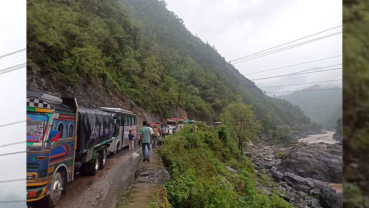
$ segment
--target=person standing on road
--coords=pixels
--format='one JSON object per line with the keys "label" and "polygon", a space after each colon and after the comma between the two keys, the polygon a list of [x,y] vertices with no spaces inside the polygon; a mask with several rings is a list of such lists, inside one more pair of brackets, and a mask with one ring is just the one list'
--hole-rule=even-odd
{"label": "person standing on road", "polygon": [[163,124],[161,127],[161,133],[162,139],[165,139],[167,132],[167,130],[165,126]]}
{"label": "person standing on road", "polygon": [[[150,162],[151,148],[152,133],[150,132],[152,131],[149,125],[146,121],[143,121],[143,126],[140,130],[139,135],[140,133],[140,139],[142,146],[143,162],[147,161]],[[148,150],[146,154],[146,146]]]}
{"label": "person standing on road", "polygon": [[134,150],[134,135],[132,134],[132,130],[129,130],[129,135],[128,133],[129,141],[129,150]]}
{"label": "person standing on road", "polygon": [[159,136],[160,135],[158,126],[155,125],[153,129],[153,147],[157,145],[158,140]]}

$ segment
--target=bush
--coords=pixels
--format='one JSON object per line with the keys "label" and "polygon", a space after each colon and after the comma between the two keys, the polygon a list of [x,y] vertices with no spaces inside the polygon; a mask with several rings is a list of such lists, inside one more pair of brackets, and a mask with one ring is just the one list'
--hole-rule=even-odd
{"label": "bush", "polygon": [[[270,198],[260,193],[257,189],[255,183],[257,177],[254,169],[250,161],[245,157],[243,157],[230,140],[226,128],[220,128],[216,130],[203,126],[198,126],[198,130],[193,133],[191,126],[186,126],[182,131],[169,137],[163,144],[159,151],[164,163],[168,167],[172,180],[167,182],[165,186],[168,192],[168,200],[173,207],[184,208],[194,207],[209,208],[245,207],[254,208],[270,208],[293,207],[276,195]],[[227,164],[239,172],[236,175],[225,168]]]}

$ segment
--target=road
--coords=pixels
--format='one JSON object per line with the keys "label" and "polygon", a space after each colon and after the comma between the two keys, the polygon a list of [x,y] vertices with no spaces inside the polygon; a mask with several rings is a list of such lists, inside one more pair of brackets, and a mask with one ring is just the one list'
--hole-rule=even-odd
{"label": "road", "polygon": [[[133,154],[127,147],[108,159],[105,168],[101,170],[94,176],[76,176],[75,180],[67,186],[67,194],[61,197],[61,199],[57,207],[60,208],[83,208],[87,207],[92,208],[105,208],[114,207],[119,196],[124,191],[130,186],[134,179],[137,166],[139,162],[139,158],[138,154]],[[133,151],[139,154],[140,148],[137,148]]]}

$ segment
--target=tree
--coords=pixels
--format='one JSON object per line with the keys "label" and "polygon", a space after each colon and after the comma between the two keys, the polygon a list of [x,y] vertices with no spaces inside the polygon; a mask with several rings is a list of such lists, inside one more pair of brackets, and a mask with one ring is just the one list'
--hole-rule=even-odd
{"label": "tree", "polygon": [[225,107],[221,116],[221,121],[230,131],[232,139],[237,139],[238,148],[242,153],[244,142],[250,141],[254,139],[259,131],[260,126],[255,117],[251,107],[241,103],[232,103]]}

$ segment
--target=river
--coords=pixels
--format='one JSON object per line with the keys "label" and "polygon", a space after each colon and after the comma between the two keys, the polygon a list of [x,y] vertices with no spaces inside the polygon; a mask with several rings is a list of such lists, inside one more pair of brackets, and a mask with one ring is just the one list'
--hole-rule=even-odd
{"label": "river", "polygon": [[333,139],[333,136],[335,132],[331,131],[327,131],[326,133],[322,134],[311,135],[306,138],[302,139],[299,139],[299,143],[300,142],[311,144],[314,143],[318,143],[322,142],[328,144],[333,144],[338,143],[338,141]]}

